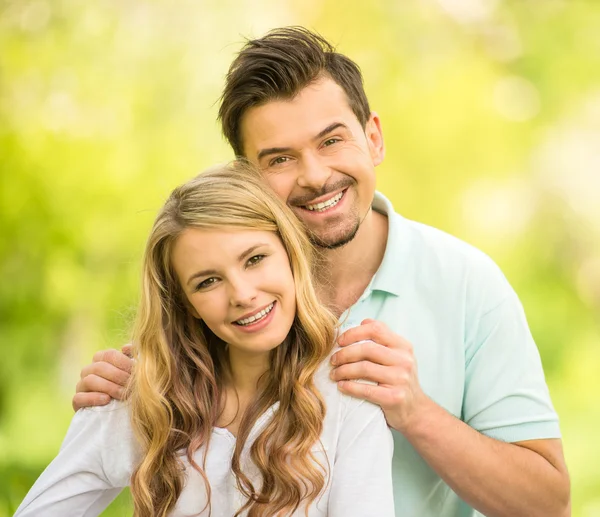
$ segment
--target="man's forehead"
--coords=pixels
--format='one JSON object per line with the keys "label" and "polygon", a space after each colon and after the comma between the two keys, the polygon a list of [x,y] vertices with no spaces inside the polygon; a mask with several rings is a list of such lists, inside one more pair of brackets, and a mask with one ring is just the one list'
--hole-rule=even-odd
{"label": "man's forehead", "polygon": [[280,100],[274,100],[260,106],[249,109],[243,116],[241,127],[244,149],[250,158],[264,147],[295,147],[316,136],[325,128],[337,122],[349,125],[356,118],[341,87],[331,80],[323,80],[308,86],[292,99]]}

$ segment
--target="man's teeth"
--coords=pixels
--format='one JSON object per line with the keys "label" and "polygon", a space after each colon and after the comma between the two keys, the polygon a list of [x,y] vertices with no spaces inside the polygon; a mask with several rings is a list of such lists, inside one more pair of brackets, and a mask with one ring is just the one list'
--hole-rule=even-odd
{"label": "man's teeth", "polygon": [[306,205],[303,207],[311,211],[322,211],[336,205],[343,196],[344,192],[342,191],[335,196],[328,200],[327,201],[311,205]]}
{"label": "man's teeth", "polygon": [[274,302],[267,307],[254,315],[247,318],[241,319],[236,321],[235,323],[241,325],[248,325],[262,319],[273,309]]}

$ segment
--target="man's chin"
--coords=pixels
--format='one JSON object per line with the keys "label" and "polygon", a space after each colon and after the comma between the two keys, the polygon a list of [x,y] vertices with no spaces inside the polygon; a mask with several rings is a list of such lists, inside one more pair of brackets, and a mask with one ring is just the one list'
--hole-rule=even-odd
{"label": "man's chin", "polygon": [[318,248],[326,250],[332,250],[341,248],[353,240],[357,234],[360,224],[357,222],[353,227],[342,232],[338,232],[334,235],[328,235],[322,236],[312,232],[309,232],[309,237],[313,245]]}

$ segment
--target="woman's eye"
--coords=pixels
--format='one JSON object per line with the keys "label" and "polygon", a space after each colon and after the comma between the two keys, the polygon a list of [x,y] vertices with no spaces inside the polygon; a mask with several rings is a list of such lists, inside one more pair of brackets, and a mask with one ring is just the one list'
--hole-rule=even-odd
{"label": "woman's eye", "polygon": [[260,262],[264,259],[266,255],[262,254],[261,254],[253,256],[249,260],[248,258],[247,264],[248,266],[252,266]]}
{"label": "woman's eye", "polygon": [[216,283],[217,279],[214,277],[210,277],[201,282],[196,286],[196,290],[201,290],[210,287]]}

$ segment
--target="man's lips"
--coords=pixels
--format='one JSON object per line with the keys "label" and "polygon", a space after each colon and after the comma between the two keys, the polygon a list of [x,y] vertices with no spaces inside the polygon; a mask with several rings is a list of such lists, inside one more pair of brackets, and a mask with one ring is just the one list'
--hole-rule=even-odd
{"label": "man's lips", "polygon": [[334,206],[343,198],[348,188],[349,187],[345,187],[345,188],[334,191],[325,195],[314,198],[306,202],[300,203],[293,203],[293,207],[302,209],[307,210],[312,210],[308,207],[315,207],[320,204],[324,204],[330,202],[338,196],[340,197],[336,202],[331,205]]}
{"label": "man's lips", "polygon": [[353,186],[356,182],[353,178],[344,175],[336,181],[333,181],[326,185],[322,185],[322,187],[317,189],[309,188],[306,189],[304,194],[300,194],[292,197],[288,197],[287,204],[293,207],[302,208],[308,205],[314,205],[328,200],[341,192],[348,190],[349,187]]}

